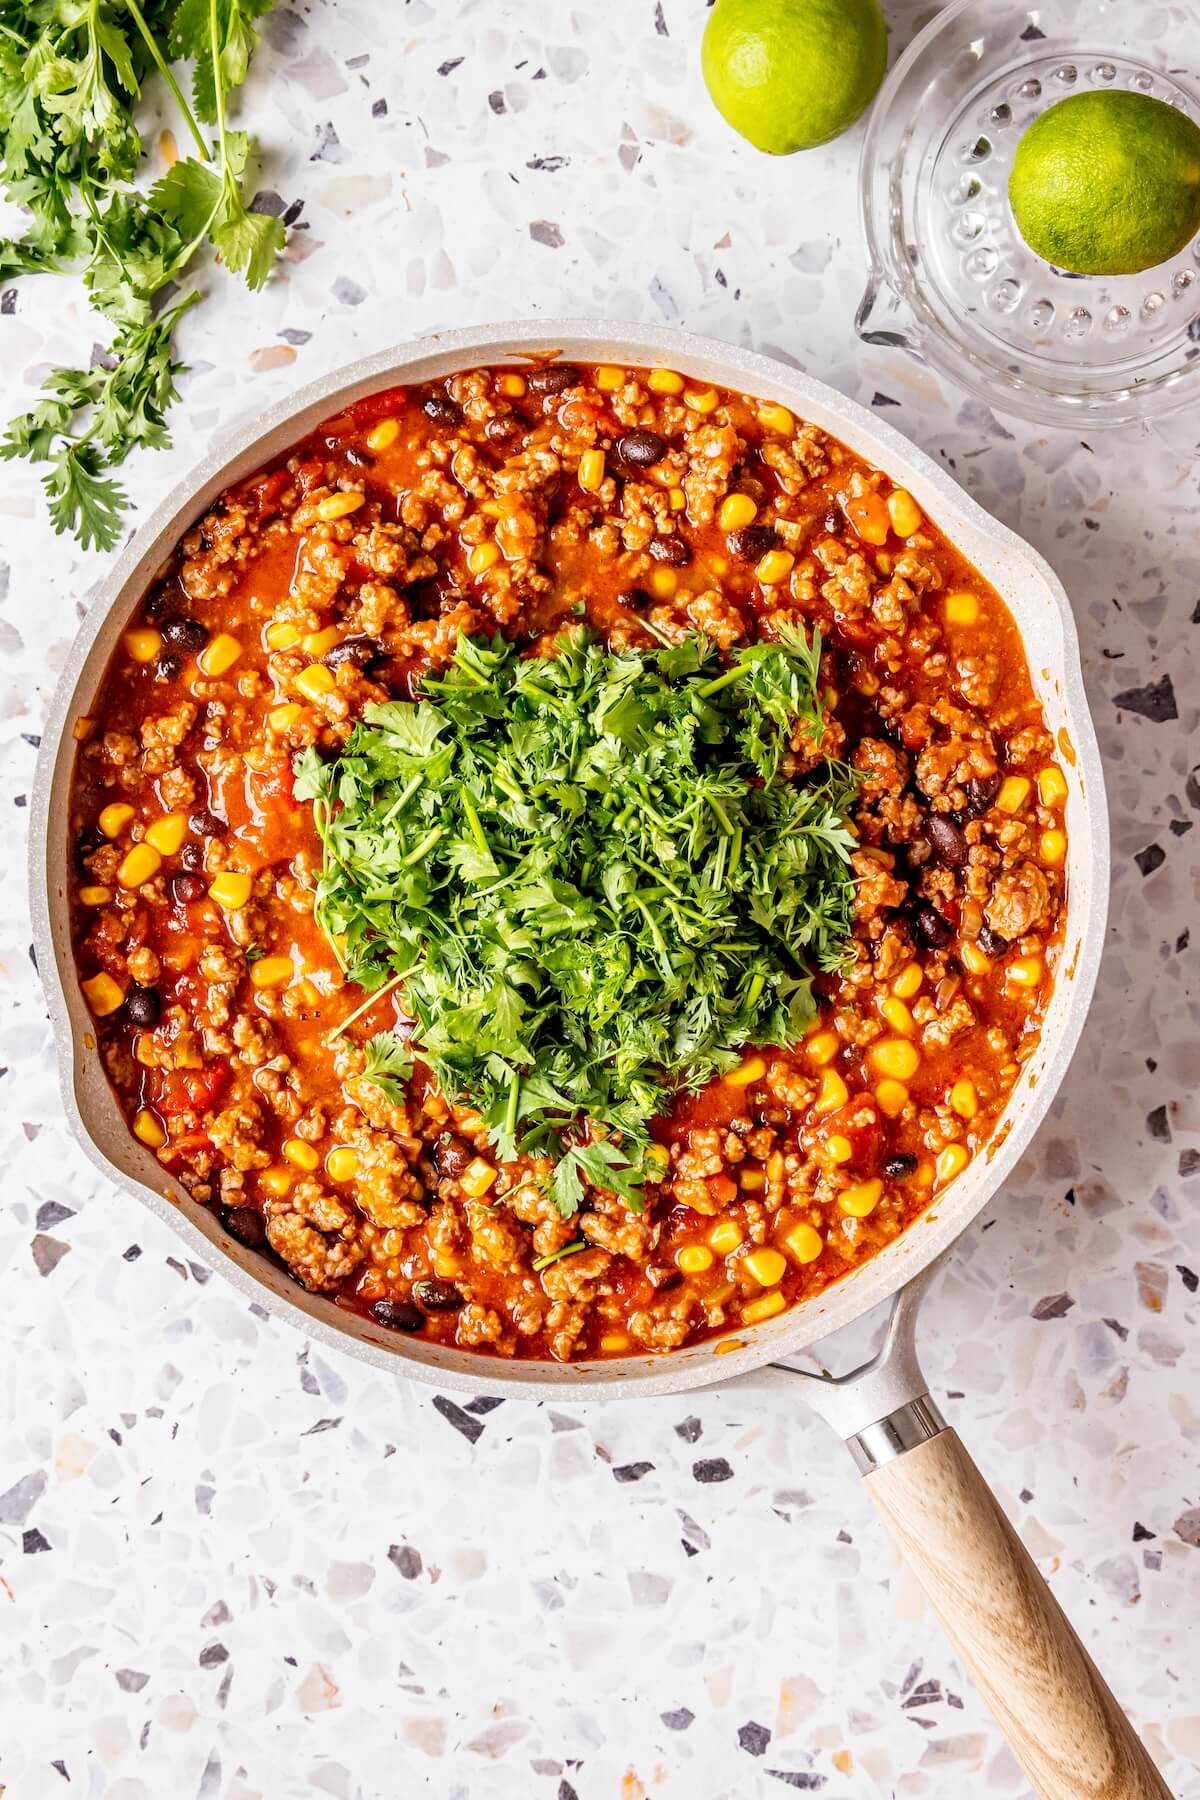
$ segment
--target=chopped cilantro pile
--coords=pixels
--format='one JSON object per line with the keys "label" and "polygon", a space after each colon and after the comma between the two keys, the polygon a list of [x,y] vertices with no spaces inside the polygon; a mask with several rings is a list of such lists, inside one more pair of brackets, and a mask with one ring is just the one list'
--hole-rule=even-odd
{"label": "chopped cilantro pile", "polygon": [[[640,1207],[650,1120],[680,1087],[694,1089],[737,1064],[743,1046],[793,1044],[812,1016],[811,973],[840,966],[852,917],[852,772],[833,760],[791,779],[785,761],[797,721],[820,743],[819,640],[797,631],[739,651],[724,666],[701,635],[653,652],[608,649],[577,629],[547,658],[523,656],[503,640],[462,640],[445,675],[424,680],[420,702],[371,705],[335,761],[310,748],[297,759],[296,796],[311,802],[325,853],[316,910],[349,978],[371,993],[401,983],[415,1044],[447,1094],[481,1109],[500,1158],[538,1151],[555,1159],[554,1197],[568,1216],[582,1200],[581,1176]],[[370,1043],[368,1073],[386,1090],[408,1072],[403,1046],[386,1032]]]}

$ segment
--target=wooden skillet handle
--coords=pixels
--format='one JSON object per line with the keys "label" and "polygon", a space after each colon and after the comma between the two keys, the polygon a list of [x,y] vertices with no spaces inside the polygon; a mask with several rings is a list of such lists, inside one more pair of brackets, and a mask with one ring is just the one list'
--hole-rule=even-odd
{"label": "wooden skillet handle", "polygon": [[866,1486],[889,1531],[1001,1727],[1040,1800],[1172,1800],[1170,1792],[956,1433],[947,1427],[868,1472]]}

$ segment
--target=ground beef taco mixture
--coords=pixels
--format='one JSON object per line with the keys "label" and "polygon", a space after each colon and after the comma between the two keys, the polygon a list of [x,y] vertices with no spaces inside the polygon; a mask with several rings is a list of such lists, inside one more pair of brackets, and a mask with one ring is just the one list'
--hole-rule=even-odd
{"label": "ground beef taco mixture", "polygon": [[[1066,789],[1012,620],[997,596],[901,488],[785,408],[657,370],[546,361],[378,393],[329,420],[283,460],[227,492],[189,534],[127,628],[78,740],[70,845],[78,970],[109,1076],[134,1133],[236,1239],[280,1260],[302,1285],[391,1329],[504,1356],[572,1359],[664,1350],[763,1320],[816,1293],[890,1242],[981,1152],[1037,1039],[1063,938]],[[501,1098],[452,1090],[464,1056],[494,1043],[477,1012],[460,1042],[378,921],[401,917],[358,870],[353,927],[331,891],[348,880],[336,822],[361,791],[362,746],[377,760],[380,844],[404,807],[423,808],[388,879],[449,893],[436,860],[453,848],[419,765],[451,740],[414,742],[412,715],[441,702],[452,722],[489,682],[506,682],[514,744],[522,755],[539,718],[587,725],[589,765],[635,755],[650,731],[562,688],[590,656],[596,682],[639,682],[697,765],[700,796],[722,731],[752,820],[767,806],[840,806],[852,839],[827,845],[820,925],[804,954],[784,942],[761,961],[770,921],[745,872],[761,841],[704,813],[725,883],[746,878],[745,933],[711,947],[744,972],[671,1023],[678,1068],[724,1004],[726,1035],[770,995],[798,1021],[790,1048],[750,1037],[714,1051],[706,1081],[667,1079],[644,1145],[651,1035],[620,1092],[616,1064],[547,1015],[558,1080],[587,1056],[612,1105],[599,1123],[566,1121],[570,1099],[505,1050],[518,1019],[485,1066]],[[646,923],[643,947],[625,948],[631,1018],[643,984],[669,981],[684,936],[712,896],[688,884],[695,859],[661,836],[665,861],[603,891]],[[480,858],[456,850],[463,890],[490,907],[537,795],[513,789],[476,718],[469,755],[501,785],[486,816],[466,806]],[[576,992],[625,934],[601,925],[580,954],[578,894],[561,872],[582,839],[561,830],[536,929],[571,937]],[[572,771],[545,789],[592,831],[601,802],[575,795]],[[607,817],[609,826],[667,832],[654,800]],[[779,694],[802,689],[807,644],[811,684],[780,732]],[[525,937],[505,938],[519,1012]],[[765,695],[760,730],[736,710],[751,691]],[[792,842],[775,818],[775,875]],[[600,882],[589,851],[570,879]]]}

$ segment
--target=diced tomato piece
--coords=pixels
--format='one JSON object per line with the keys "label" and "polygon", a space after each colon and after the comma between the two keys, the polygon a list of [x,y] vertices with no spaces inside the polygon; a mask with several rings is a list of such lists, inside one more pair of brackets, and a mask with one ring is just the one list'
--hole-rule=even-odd
{"label": "diced tomato piece", "polygon": [[186,1112],[202,1113],[210,1109],[229,1081],[228,1066],[213,1064],[200,1069],[179,1069],[168,1071],[163,1075],[160,1088],[154,1102],[156,1108],[165,1118]]}
{"label": "diced tomato piece", "polygon": [[283,495],[291,483],[292,477],[286,467],[274,471],[252,484],[247,496],[251,503],[256,521],[260,521],[275,512]]}
{"label": "diced tomato piece", "polygon": [[360,428],[370,426],[382,419],[401,412],[406,402],[406,390],[401,387],[395,387],[366,397],[356,402],[346,410],[355,427]]}

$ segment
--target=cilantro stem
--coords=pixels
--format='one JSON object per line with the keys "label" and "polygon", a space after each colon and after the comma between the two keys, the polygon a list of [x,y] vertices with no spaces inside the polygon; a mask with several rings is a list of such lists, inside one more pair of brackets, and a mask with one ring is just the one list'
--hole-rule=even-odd
{"label": "cilantro stem", "polygon": [[534,1260],[531,1266],[534,1272],[539,1272],[563,1257],[585,1250],[588,1246],[585,1240],[578,1239],[547,1255]]}
{"label": "cilantro stem", "polygon": [[152,59],[178,106],[199,153],[201,160],[207,162],[211,160],[211,151],[169,65],[163,56],[157,41],[146,22],[137,0],[125,0],[127,9],[135,21]]}
{"label": "cilantro stem", "polygon": [[696,687],[695,692],[699,698],[708,698],[743,678],[748,672],[746,665],[738,663],[718,676]]}
{"label": "cilantro stem", "polygon": [[408,868],[420,862],[445,834],[445,827],[440,825],[430,830],[405,857],[401,859],[401,868]]}
{"label": "cilantro stem", "polygon": [[359,1006],[328,1034],[326,1041],[331,1044],[344,1034],[349,1027],[354,1023],[376,1003],[397,987],[412,971],[411,967],[393,976],[384,986],[371,992]]}

